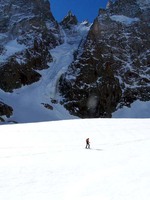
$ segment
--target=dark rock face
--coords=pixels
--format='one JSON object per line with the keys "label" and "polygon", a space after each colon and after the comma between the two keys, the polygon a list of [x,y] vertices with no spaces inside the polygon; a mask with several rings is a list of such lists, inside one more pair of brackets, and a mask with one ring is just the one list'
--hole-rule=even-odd
{"label": "dark rock face", "polygon": [[40,74],[35,71],[27,65],[21,65],[19,64],[15,61],[11,60],[10,62],[6,64],[2,67],[0,69],[0,88],[6,92],[12,92],[14,88],[15,89],[19,88],[24,85],[28,85],[33,83],[39,80],[41,76]]}
{"label": "dark rock face", "polygon": [[149,101],[150,99],[150,53],[149,48],[150,44],[149,39],[150,31],[149,24],[150,18],[149,14],[150,8],[150,4],[144,7],[142,1],[138,0],[116,0],[113,4],[113,1],[106,10],[102,9],[99,11],[99,15],[95,20],[90,30],[86,41],[83,46],[83,52],[76,56],[76,60],[70,65],[68,72],[61,77],[60,84],[60,91],[64,98],[63,103],[66,108],[73,114],[83,118],[88,117],[111,117],[111,114],[119,107],[126,105],[128,106],[136,100]]}
{"label": "dark rock face", "polygon": [[38,41],[37,39],[34,39],[33,47],[26,49],[23,55],[24,61],[25,62],[27,67],[30,68],[40,70],[48,68],[48,67],[47,63],[52,61],[52,56],[50,55],[48,47],[46,46],[42,40]]}
{"label": "dark rock face", "polygon": [[[6,92],[13,92],[13,90],[21,87],[24,85],[28,85],[40,80],[41,75],[35,70],[40,70],[48,68],[48,62],[52,62],[52,57],[49,51],[51,49],[58,45],[62,42],[60,38],[60,29],[58,24],[54,18],[50,10],[50,4],[48,0],[1,0],[0,3],[0,67],[0,89]],[[10,117],[12,115],[13,109],[9,106],[1,102],[0,105],[0,116],[6,115],[6,117]],[[14,47],[19,48],[9,55],[7,53],[8,49],[7,48],[8,44],[15,42]],[[0,120],[3,121],[3,119],[1,116]]]}
{"label": "dark rock face", "polygon": [[[1,0],[0,10],[3,10],[0,17],[1,18],[0,29],[1,33],[7,33],[6,40],[14,39],[17,38],[21,43],[28,44],[32,45],[34,37],[45,39],[46,42],[51,46],[57,45],[59,41],[58,41],[59,27],[52,14],[50,11],[50,5],[48,0],[22,0],[18,1],[14,0]],[[52,43],[49,41],[53,40],[53,42]]]}
{"label": "dark rock face", "polygon": [[22,50],[18,50],[17,52],[10,56],[0,63],[0,88],[7,92],[13,91],[13,89],[21,87],[23,85],[30,84],[40,79],[41,75],[34,70],[43,70],[48,67],[47,63],[52,61],[52,57],[50,54],[49,50],[57,45],[61,43],[60,36],[60,31],[58,23],[55,20],[50,10],[50,5],[48,0],[22,0],[18,1],[12,0],[1,0],[0,9],[4,11],[0,13],[0,56],[6,57],[7,49],[4,47],[11,41],[16,41],[16,44],[25,46]]}
{"label": "dark rock face", "polygon": [[120,0],[118,1],[118,0],[114,2],[116,3],[114,3],[110,1],[110,4],[108,8],[109,10],[109,12],[112,16],[113,14],[118,15],[122,15],[127,16],[132,18],[137,17],[142,13],[138,3],[138,0]]}
{"label": "dark rock face", "polygon": [[[13,111],[13,109],[9,106],[6,104],[2,102],[0,102],[0,116],[4,116],[9,117],[12,115]],[[0,117],[0,121],[4,121],[3,118]]]}

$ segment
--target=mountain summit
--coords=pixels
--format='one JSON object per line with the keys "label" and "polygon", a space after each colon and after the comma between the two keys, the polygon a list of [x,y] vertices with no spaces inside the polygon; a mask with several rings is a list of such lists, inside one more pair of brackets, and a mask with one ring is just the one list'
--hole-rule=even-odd
{"label": "mountain summit", "polygon": [[69,11],[66,17],[62,20],[60,24],[65,28],[71,28],[72,25],[77,25],[78,21],[75,15],[73,15],[71,11]]}

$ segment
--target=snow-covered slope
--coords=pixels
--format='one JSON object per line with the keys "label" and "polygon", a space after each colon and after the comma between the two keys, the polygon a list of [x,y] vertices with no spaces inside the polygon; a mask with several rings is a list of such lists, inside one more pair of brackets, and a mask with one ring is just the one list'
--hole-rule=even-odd
{"label": "snow-covered slope", "polygon": [[[21,123],[26,122],[33,122],[44,121],[55,120],[66,119],[77,118],[70,115],[69,113],[60,103],[61,98],[57,89],[57,85],[59,81],[60,76],[65,72],[70,64],[73,60],[74,53],[77,49],[81,41],[86,35],[90,27],[85,26],[84,22],[72,28],[71,33],[66,31],[62,29],[62,35],[64,43],[51,50],[50,51],[54,62],[48,63],[49,69],[37,71],[42,75],[42,78],[37,82],[31,85],[22,87],[22,88],[14,90],[13,93],[6,93],[0,89],[0,96],[2,101],[9,105],[13,108],[13,115],[9,119],[9,121],[13,121]],[[11,42],[8,48],[9,52],[14,47]]]}
{"label": "snow-covered slope", "polygon": [[[149,184],[150,182],[150,160],[149,156],[150,148],[150,119],[140,120],[123,119],[118,120],[112,119],[93,119],[91,120],[70,120],[66,121],[11,125],[0,126],[0,196],[2,200],[50,200],[102,200],[148,200],[150,196]],[[85,139],[89,136],[91,143],[91,150],[85,149]]]}

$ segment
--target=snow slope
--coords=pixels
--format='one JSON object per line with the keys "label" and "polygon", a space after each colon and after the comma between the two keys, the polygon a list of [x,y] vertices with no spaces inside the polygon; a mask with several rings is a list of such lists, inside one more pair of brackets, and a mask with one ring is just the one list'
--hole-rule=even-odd
{"label": "snow slope", "polygon": [[[18,43],[16,39],[14,40],[12,40],[7,43],[6,42],[5,49],[4,53],[0,55],[0,61],[1,63],[6,61],[8,58],[16,53],[25,49],[26,49],[26,46],[22,44],[22,45]],[[0,38],[1,40],[1,36]]]}
{"label": "snow slope", "polygon": [[[132,200],[148,200],[150,195],[149,185],[150,181],[150,159],[149,155],[150,149],[150,119],[88,119],[86,120],[69,120],[61,121],[12,125],[6,125],[0,126],[0,196],[2,200],[56,200]],[[91,143],[91,150],[85,149],[85,139],[89,136]]]}
{"label": "snow slope", "polygon": [[138,100],[131,104],[131,107],[124,106],[123,108],[117,110],[116,112],[112,113],[112,117],[115,118],[150,118],[150,101],[144,102]]}
{"label": "snow slope", "polygon": [[[14,90],[13,93],[6,93],[0,90],[0,100],[11,106],[14,110],[13,115],[8,121],[16,121],[20,123],[45,121],[54,120],[66,119],[77,118],[70,115],[68,111],[59,103],[60,98],[57,90],[57,86],[60,76],[65,72],[72,61],[74,52],[76,51],[81,41],[86,35],[90,27],[84,26],[84,22],[74,27],[74,34],[68,34],[62,29],[62,37],[64,38],[64,42],[62,45],[58,46],[50,51],[53,58],[53,62],[49,64],[49,68],[45,70],[38,71],[42,76],[41,80],[31,85],[22,87],[22,88]],[[10,42],[7,46],[7,52],[12,53],[12,49],[14,49],[14,42]],[[48,104],[52,106],[52,110],[45,108],[43,104]],[[19,51],[21,47],[15,44],[15,52]],[[52,99],[55,102],[51,102]]]}

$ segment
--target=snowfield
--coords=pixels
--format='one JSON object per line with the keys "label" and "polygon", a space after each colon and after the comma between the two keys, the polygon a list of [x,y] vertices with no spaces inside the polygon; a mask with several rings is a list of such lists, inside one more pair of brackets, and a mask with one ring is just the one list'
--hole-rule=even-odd
{"label": "snowfield", "polygon": [[[150,196],[149,184],[150,184],[150,124],[150,119],[89,119],[83,120],[80,119],[76,120],[70,120],[10,125],[0,125],[0,199],[5,200],[77,200],[148,200]],[[91,150],[85,149],[85,139],[89,136],[91,143]]]}

